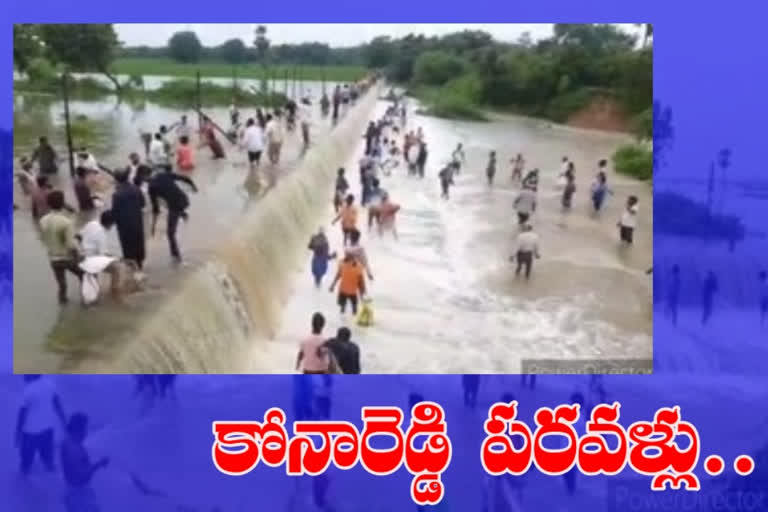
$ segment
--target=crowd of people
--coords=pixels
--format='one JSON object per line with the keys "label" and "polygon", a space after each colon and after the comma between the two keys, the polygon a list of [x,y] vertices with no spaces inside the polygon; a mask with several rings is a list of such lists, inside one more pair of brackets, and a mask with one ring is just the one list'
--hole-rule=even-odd
{"label": "crowd of people", "polygon": [[[81,285],[81,301],[87,305],[95,303],[102,297],[100,275],[111,275],[111,291],[114,299],[120,301],[125,292],[140,289],[147,276],[144,271],[147,239],[155,236],[158,221],[164,212],[166,223],[165,231],[172,263],[183,266],[184,260],[177,236],[179,225],[189,220],[190,192],[198,192],[192,176],[196,168],[196,150],[208,147],[214,160],[227,159],[222,140],[229,142],[236,150],[245,153],[251,174],[258,181],[264,151],[273,171],[280,163],[284,141],[298,123],[302,143],[305,149],[310,145],[312,106],[309,97],[304,95],[299,102],[289,99],[283,107],[270,110],[256,108],[254,116],[242,122],[240,110],[234,100],[229,110],[230,128],[224,131],[213,119],[199,111],[200,129],[193,128],[186,114],[171,125],[162,125],[154,132],[138,130],[144,153],[134,152],[129,155],[127,165],[111,169],[99,163],[86,147],[76,150],[72,183],[74,206],[65,201],[64,182],[59,175],[62,158],[46,136],[40,137],[38,146],[30,156],[21,156],[16,174],[23,194],[29,197],[30,208],[48,256],[57,287],[57,297],[60,304],[68,303],[67,273],[74,275]],[[370,84],[366,81],[336,86],[330,98],[324,91],[320,104],[323,116],[332,115],[334,124]],[[122,252],[121,258],[109,251],[108,231],[116,229]],[[192,141],[196,135],[199,142],[195,147]]]}

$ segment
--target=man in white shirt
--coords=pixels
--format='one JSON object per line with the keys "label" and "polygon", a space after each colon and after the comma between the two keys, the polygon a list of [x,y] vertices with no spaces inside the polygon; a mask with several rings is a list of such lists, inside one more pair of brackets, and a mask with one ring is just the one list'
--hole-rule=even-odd
{"label": "man in white shirt", "polygon": [[264,146],[264,134],[259,125],[250,117],[246,122],[246,127],[242,139],[242,144],[248,154],[248,159],[251,170],[258,168],[263,150]]}
{"label": "man in white shirt", "polygon": [[22,397],[22,402],[17,419],[15,442],[20,451],[21,461],[21,474],[27,477],[37,453],[49,473],[54,471],[54,432],[58,421],[63,427],[67,421],[58,396],[55,391],[51,377],[38,375],[24,375],[25,386]]}
{"label": "man in white shirt", "polygon": [[164,166],[169,163],[168,155],[166,151],[162,135],[160,133],[156,133],[151,143],[150,144],[148,161],[152,167]]}
{"label": "man in white shirt", "polygon": [[266,131],[266,135],[268,146],[268,155],[271,163],[275,165],[279,163],[280,156],[283,139],[283,131],[280,119],[269,114],[267,117]]}
{"label": "man in white shirt", "polygon": [[107,210],[101,213],[100,220],[91,220],[80,230],[81,248],[84,259],[78,266],[85,272],[83,286],[91,286],[94,299],[98,297],[100,291],[99,276],[103,271],[111,276],[111,288],[113,297],[119,300],[119,274],[118,261],[110,253],[108,247],[108,232],[114,225],[114,219],[111,211]]}
{"label": "man in white shirt", "polygon": [[618,226],[620,230],[620,238],[621,242],[627,245],[631,245],[633,242],[633,233],[637,224],[638,200],[636,196],[629,196],[626,207],[621,216]]}
{"label": "man in white shirt", "polygon": [[517,259],[517,265],[515,275],[518,277],[521,271],[525,266],[525,277],[529,280],[534,257],[540,259],[539,248],[539,236],[533,232],[533,227],[529,224],[523,224],[522,231],[517,238],[517,253],[509,259],[513,260]]}
{"label": "man in white shirt", "polygon": [[77,167],[82,167],[90,171],[99,171],[100,167],[94,156],[88,152],[88,150],[84,147],[80,149],[77,155]]}

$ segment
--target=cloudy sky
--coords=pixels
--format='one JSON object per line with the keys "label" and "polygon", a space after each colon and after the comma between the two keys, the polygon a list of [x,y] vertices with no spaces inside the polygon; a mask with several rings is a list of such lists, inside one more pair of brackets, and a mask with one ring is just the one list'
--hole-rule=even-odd
{"label": "cloudy sky", "polygon": [[[466,29],[476,29],[490,32],[497,40],[514,41],[524,32],[530,32],[533,39],[551,36],[552,24],[267,24],[269,38],[274,44],[307,42],[314,41],[326,42],[332,46],[349,46],[366,42],[379,35],[403,36],[409,33],[422,33],[429,36],[440,35]],[[214,46],[234,37],[242,38],[248,45],[252,44],[255,24],[115,24],[116,30],[122,42],[128,46],[164,46],[173,33],[182,30],[194,30],[205,46]],[[630,24],[628,29],[633,30]]]}

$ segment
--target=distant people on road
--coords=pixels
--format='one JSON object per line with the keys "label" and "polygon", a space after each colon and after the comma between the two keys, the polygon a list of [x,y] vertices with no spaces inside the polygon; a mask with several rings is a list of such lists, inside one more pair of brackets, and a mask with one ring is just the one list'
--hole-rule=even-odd
{"label": "distant people on road", "polygon": [[378,208],[379,210],[378,222],[379,230],[379,235],[382,237],[385,231],[391,231],[395,240],[398,240],[398,235],[396,221],[396,216],[401,208],[399,204],[392,202],[388,192],[384,191],[381,197],[381,202]]}

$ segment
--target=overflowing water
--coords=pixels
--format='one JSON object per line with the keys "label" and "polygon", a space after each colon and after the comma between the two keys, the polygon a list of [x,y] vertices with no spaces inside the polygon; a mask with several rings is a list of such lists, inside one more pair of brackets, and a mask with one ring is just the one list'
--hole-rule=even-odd
{"label": "overflowing water", "polygon": [[[203,198],[193,197],[192,223],[184,230],[182,247],[191,245],[196,264],[180,278],[160,275],[162,300],[139,299],[130,315],[64,311],[57,337],[95,339],[67,371],[224,372],[286,373],[292,370],[299,338],[307,334],[311,313],[321,311],[327,316],[329,337],[341,324],[353,326],[353,339],[361,345],[365,373],[520,372],[522,359],[652,359],[651,279],[644,272],[652,263],[652,187],[611,175],[614,194],[600,218],[589,215],[587,191],[599,158],[608,158],[624,136],[569,129],[511,116],[488,123],[453,122],[413,115],[409,128],[423,127],[431,151],[425,180],[409,179],[401,165],[382,184],[402,209],[397,219],[399,241],[362,230],[375,279],[369,286],[374,300],[375,327],[357,328],[352,317],[341,318],[328,287],[332,271],[319,291],[312,285],[306,241],[319,226],[325,226],[333,249],[341,248],[338,227],[330,228],[332,180],[337,166],[345,164],[354,191],[358,191],[357,162],[362,150],[360,134],[370,115],[370,107],[361,104],[329,135],[311,149],[299,166],[242,216],[249,203],[245,197],[235,209],[232,204],[245,170],[219,169],[198,174],[199,179],[210,179]],[[509,180],[509,159],[519,151],[543,173],[534,225],[542,240],[542,259],[536,262],[531,282],[515,278],[508,257],[514,249],[515,224],[512,205],[517,189]],[[18,338],[19,318],[32,334],[33,299],[28,279],[15,279],[16,293],[29,298],[16,313],[16,368],[51,364],[44,352],[27,349],[38,340]],[[562,215],[554,182],[560,159],[565,154],[575,162],[578,188],[573,211]],[[620,250],[615,224],[628,194],[640,197],[640,218],[635,247]],[[464,144],[468,159],[448,202],[441,199],[436,175],[458,141]],[[498,151],[497,185],[490,190],[483,180],[488,151]],[[26,229],[27,244],[15,244],[17,262],[40,248],[32,233]],[[122,129],[125,138],[136,126],[130,120]],[[45,272],[38,273],[44,289],[51,287]],[[375,115],[380,115],[386,105],[378,103]]]}
{"label": "overflowing water", "polygon": [[[636,359],[650,369],[652,354],[651,278],[644,273],[652,265],[652,191],[649,185],[611,175],[614,195],[599,218],[588,213],[588,188],[599,159],[609,157],[625,137],[557,127],[528,119],[510,118],[486,124],[454,122],[416,116],[409,128],[423,127],[431,151],[424,181],[409,177],[401,166],[382,185],[402,208],[397,221],[399,242],[386,233],[382,239],[374,232],[363,235],[375,280],[370,284],[376,323],[372,328],[356,327],[352,317],[340,315],[327,285],[315,290],[309,272],[309,261],[296,271],[293,297],[284,310],[281,332],[272,340],[254,344],[253,362],[259,372],[290,371],[295,360],[297,341],[308,332],[311,313],[321,310],[329,320],[328,335],[341,325],[350,326],[363,354],[364,373],[405,373],[520,372],[522,359]],[[542,239],[542,259],[536,262],[531,282],[515,278],[512,265],[507,261],[514,248],[513,239],[517,232],[512,205],[517,189],[511,182],[508,162],[515,153],[523,152],[530,165],[542,169],[538,211],[532,222]],[[634,248],[621,250],[615,225],[627,195],[640,197],[640,219]],[[468,163],[458,177],[450,201],[442,201],[436,175],[458,142],[464,143]],[[562,215],[554,182],[563,155],[575,162],[578,188],[573,211]],[[497,150],[499,166],[496,186],[490,190],[485,182],[485,167],[489,151]],[[332,249],[341,247],[339,228],[327,227],[331,212],[317,222],[329,231]],[[362,146],[346,168],[355,169]]]}

